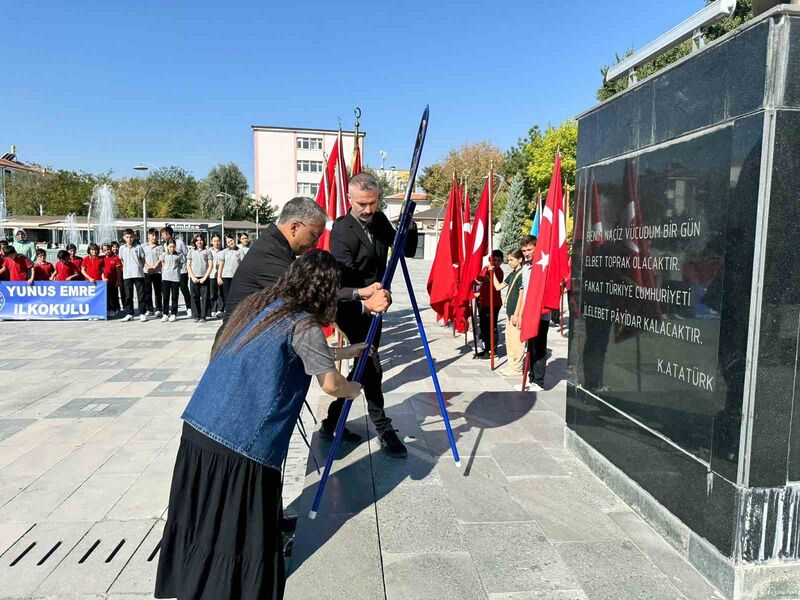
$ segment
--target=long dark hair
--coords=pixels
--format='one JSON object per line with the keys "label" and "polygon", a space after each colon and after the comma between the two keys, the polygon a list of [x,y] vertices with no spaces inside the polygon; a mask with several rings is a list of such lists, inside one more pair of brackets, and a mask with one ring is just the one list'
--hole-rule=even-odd
{"label": "long dark hair", "polygon": [[328,325],[336,319],[336,300],[340,284],[340,273],[337,263],[330,253],[320,250],[309,250],[296,259],[287,272],[274,286],[250,295],[239,304],[213,345],[211,356],[213,358],[234,339],[253,319],[261,311],[278,299],[284,302],[279,308],[270,312],[260,321],[238,342],[237,349],[241,348],[256,338],[270,326],[280,321],[290,314],[302,311],[309,313],[311,321],[320,325]]}

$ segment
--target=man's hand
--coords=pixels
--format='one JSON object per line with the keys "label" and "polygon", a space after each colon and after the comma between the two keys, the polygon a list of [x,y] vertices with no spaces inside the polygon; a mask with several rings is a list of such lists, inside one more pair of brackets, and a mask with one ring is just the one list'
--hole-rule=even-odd
{"label": "man's hand", "polygon": [[357,293],[360,299],[366,300],[372,297],[375,293],[381,289],[381,282],[375,282],[369,286],[362,288],[358,289]]}
{"label": "man's hand", "polygon": [[513,326],[518,328],[519,327],[518,323],[518,319],[516,314],[515,314],[511,316],[511,323]]}
{"label": "man's hand", "polygon": [[371,296],[363,301],[365,309],[374,314],[377,313],[382,313],[386,312],[392,303],[391,292],[387,290],[377,289],[379,290],[374,291]]}
{"label": "man's hand", "polygon": [[[346,360],[359,358],[362,355],[366,345],[365,343],[357,343],[338,349],[338,358],[341,359]],[[372,349],[369,354],[372,355]]]}

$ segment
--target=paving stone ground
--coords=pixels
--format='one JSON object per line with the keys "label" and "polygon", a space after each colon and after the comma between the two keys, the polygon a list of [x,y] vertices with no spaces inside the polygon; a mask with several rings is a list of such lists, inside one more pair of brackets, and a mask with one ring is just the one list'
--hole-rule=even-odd
{"label": "paving stone ground", "polygon": [[[430,310],[423,313],[461,455],[462,469],[454,467],[406,293],[399,282],[395,291],[396,304],[387,319],[382,352],[388,409],[410,450],[407,460],[390,459],[380,452],[361,403],[351,416],[351,427],[370,437],[364,444],[343,449],[318,519],[306,519],[318,475],[301,436],[293,436],[285,477],[284,500],[289,512],[301,515],[287,594],[291,599],[327,598],[412,600],[488,598],[494,600],[629,598],[722,598],[655,533],[563,447],[565,343],[553,330],[547,393],[513,393],[512,382],[489,370],[487,361],[474,361],[463,340],[436,326]],[[160,538],[181,423],[179,417],[205,367],[218,323],[171,322],[0,323],[0,555],[0,598],[151,598]],[[418,296],[425,305],[425,284],[430,263],[412,260],[409,266]],[[323,465],[328,447],[314,436],[312,456]],[[308,400],[318,416],[327,401],[313,388]],[[315,427],[308,411],[303,416],[308,432]]]}

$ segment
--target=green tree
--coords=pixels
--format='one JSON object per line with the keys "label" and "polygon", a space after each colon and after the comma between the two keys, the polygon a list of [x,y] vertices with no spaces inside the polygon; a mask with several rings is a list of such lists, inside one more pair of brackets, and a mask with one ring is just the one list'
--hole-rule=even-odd
{"label": "green tree", "polygon": [[6,180],[7,208],[14,214],[38,214],[40,204],[45,213],[56,215],[65,215],[73,212],[79,215],[87,215],[88,203],[95,185],[107,181],[109,174],[97,176],[90,173],[65,170],[54,170],[36,165],[33,171],[16,171]]}
{"label": "green tree", "polygon": [[530,157],[527,174],[534,189],[545,191],[550,185],[556,154],[560,149],[562,156],[562,176],[570,186],[574,186],[576,170],[577,140],[578,125],[576,121],[570,119],[556,127],[548,126],[543,136],[529,143],[525,149]]}
{"label": "green tree", "polygon": [[[202,183],[200,197],[201,216],[211,219],[218,219],[223,211],[227,219],[243,219],[248,217],[250,212],[247,179],[239,167],[233,161],[215,166],[210,171]],[[216,197],[219,193],[229,194],[223,198]]]}
{"label": "green tree", "polygon": [[[139,177],[127,177],[118,179],[114,184],[116,198],[117,212],[117,216],[123,218],[140,218],[142,214],[142,201],[147,188],[147,179]],[[148,204],[148,213],[152,212],[152,207]]]}
{"label": "green tree", "polygon": [[249,206],[253,218],[255,217],[255,213],[258,212],[258,222],[261,224],[267,224],[276,222],[279,215],[278,206],[272,202],[271,196],[267,195],[261,195],[259,199],[253,198]]}
{"label": "green tree", "polygon": [[152,216],[162,218],[190,218],[198,216],[201,210],[200,195],[200,186],[196,178],[183,168],[177,166],[161,167],[153,172],[148,182],[149,187],[148,198],[148,212],[152,212]]}
{"label": "green tree", "polygon": [[501,232],[500,243],[500,249],[506,254],[520,247],[523,234],[523,224],[529,213],[528,202],[524,193],[524,178],[521,172],[517,172],[512,181],[507,196],[507,202],[500,221]]}
{"label": "green tree", "polygon": [[[712,41],[735,29],[752,18],[752,0],[739,0],[733,14],[728,18],[716,24],[702,29],[707,42]],[[637,79],[642,80],[691,53],[693,41],[689,40],[649,61],[637,69]],[[610,83],[606,81],[606,74],[609,69],[609,66],[601,66],[602,83],[597,93],[597,99],[601,101],[607,100],[628,87],[628,78],[623,76]],[[618,53],[615,59],[617,63],[634,53],[630,48],[621,59]],[[706,6],[714,0],[705,0]]]}
{"label": "green tree", "polygon": [[517,144],[505,152],[505,159],[501,173],[507,180],[511,180],[515,177],[517,173],[522,173],[524,180],[524,195],[529,200],[534,196],[536,189],[533,183],[527,175],[528,171],[528,167],[531,161],[531,153],[527,148],[532,147],[541,142],[542,136],[541,129],[537,124],[530,128],[526,137],[519,138]]}
{"label": "green tree", "polygon": [[492,164],[495,172],[503,173],[505,157],[501,150],[488,141],[482,141],[463,145],[458,148],[451,149],[441,160],[425,168],[420,178],[420,185],[431,200],[432,207],[446,203],[452,183],[453,171],[460,178],[466,176],[468,185],[473,211],[477,206],[486,177]]}

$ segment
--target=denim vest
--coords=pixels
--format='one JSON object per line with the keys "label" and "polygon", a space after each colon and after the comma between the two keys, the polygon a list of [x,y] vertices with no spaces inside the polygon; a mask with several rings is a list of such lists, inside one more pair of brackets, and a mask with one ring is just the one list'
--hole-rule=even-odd
{"label": "denim vest", "polygon": [[221,351],[212,359],[183,414],[182,418],[194,428],[227,447],[263,465],[280,470],[286,456],[291,434],[311,383],[311,377],[305,373],[303,361],[292,348],[292,332],[294,325],[310,315],[306,313],[292,314],[271,326],[241,349],[236,348],[243,335],[280,304],[274,303],[259,314]]}

